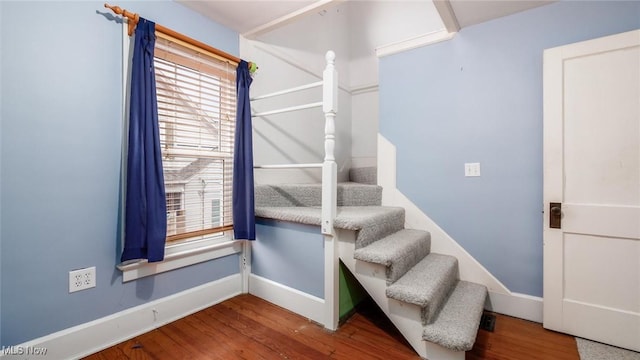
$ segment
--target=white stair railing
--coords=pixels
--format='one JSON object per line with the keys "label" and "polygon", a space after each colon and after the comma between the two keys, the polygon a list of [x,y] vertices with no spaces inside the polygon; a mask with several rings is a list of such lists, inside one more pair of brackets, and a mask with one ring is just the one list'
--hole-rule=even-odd
{"label": "white stair railing", "polygon": [[335,66],[335,54],[332,50],[325,54],[326,66],[323,72],[323,80],[321,81],[251,98],[252,101],[260,100],[322,86],[322,101],[253,114],[252,117],[261,117],[312,108],[321,107],[325,117],[324,138],[324,146],[325,154],[323,163],[299,164],[260,165],[253,168],[265,169],[322,168],[322,193],[321,232],[324,237],[324,294],[325,308],[324,327],[331,330],[337,329],[339,313],[339,259],[333,224],[337,209],[337,164],[335,160],[335,119],[338,109],[338,76]]}

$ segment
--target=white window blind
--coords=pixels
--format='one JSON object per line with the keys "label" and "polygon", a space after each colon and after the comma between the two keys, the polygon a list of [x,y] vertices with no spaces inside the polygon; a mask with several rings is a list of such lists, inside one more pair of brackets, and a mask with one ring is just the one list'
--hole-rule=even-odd
{"label": "white window blind", "polygon": [[155,68],[160,138],[167,198],[167,242],[185,239],[199,239],[207,235],[220,233],[232,228],[231,198],[236,102],[235,65],[175,39],[160,37],[156,40],[155,53]]}

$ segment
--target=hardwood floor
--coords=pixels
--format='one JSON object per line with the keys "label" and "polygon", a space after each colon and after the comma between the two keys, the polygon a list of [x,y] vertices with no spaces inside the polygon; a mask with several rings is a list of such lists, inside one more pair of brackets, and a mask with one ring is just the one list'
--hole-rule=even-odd
{"label": "hardwood floor", "polygon": [[466,354],[466,360],[489,359],[502,360],[513,359],[542,360],[580,360],[575,339],[573,336],[555,332],[544,329],[541,324],[495,313],[496,321],[494,332],[479,330],[474,348]]}
{"label": "hardwood floor", "polygon": [[[334,333],[326,331],[319,325],[290,312],[251,295],[241,295],[87,357],[88,360],[165,359],[341,359],[349,360],[360,359],[420,359],[379,309],[370,301],[359,307],[357,312]],[[579,360],[575,339],[570,336],[545,330],[539,324],[497,314],[495,332],[479,331],[475,348],[466,354],[466,359],[538,359]]]}

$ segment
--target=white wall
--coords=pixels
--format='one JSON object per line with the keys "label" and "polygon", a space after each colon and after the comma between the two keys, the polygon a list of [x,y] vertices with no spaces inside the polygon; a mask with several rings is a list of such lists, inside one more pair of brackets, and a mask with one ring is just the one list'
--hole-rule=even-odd
{"label": "white wall", "polygon": [[[348,66],[348,39],[344,36],[347,25],[346,13],[338,8],[332,8],[320,14],[311,15],[301,21],[287,25],[260,37],[256,40],[241,39],[240,51],[243,58],[256,62],[259,67],[251,88],[251,95],[255,96],[272,92],[321,80],[323,70],[326,64],[325,52],[332,49],[336,54],[336,64],[341,84],[348,84],[349,75]],[[324,117],[320,108],[305,110],[259,118],[254,118],[254,161],[255,165],[297,163],[313,163],[322,162],[324,155]],[[339,94],[338,114],[336,120],[336,157],[339,181],[346,180],[351,163],[351,96],[346,86],[342,85]],[[316,182],[320,180],[320,169],[292,170],[264,170],[256,169],[256,184],[285,182],[292,183]],[[318,88],[272,99],[252,102],[253,113],[313,102],[321,101],[321,90]]]}
{"label": "white wall", "polygon": [[378,88],[376,86],[366,91],[352,93],[352,167],[362,167],[377,166],[377,149],[378,119]]}
{"label": "white wall", "polygon": [[[378,84],[378,60],[375,53],[376,48],[412,38],[442,29],[444,26],[435,7],[431,1],[351,1],[346,3],[349,13],[350,63],[350,85],[351,89]],[[375,142],[377,137],[373,137]]]}

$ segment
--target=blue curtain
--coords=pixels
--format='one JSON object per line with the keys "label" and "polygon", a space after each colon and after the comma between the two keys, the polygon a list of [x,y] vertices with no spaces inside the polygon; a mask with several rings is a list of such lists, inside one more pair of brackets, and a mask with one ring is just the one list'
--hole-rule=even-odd
{"label": "blue curtain", "polygon": [[166,215],[166,201],[158,125],[158,116],[154,67],[155,24],[150,21],[140,18],[135,31],[135,40],[131,76],[131,84],[129,128],[125,213],[125,242],[121,260],[146,259],[150,262],[160,261],[164,259],[167,220]]}
{"label": "blue curtain", "polygon": [[233,177],[233,191],[232,198],[234,235],[235,239],[242,239],[255,240],[255,219],[254,196],[253,158],[252,137],[252,122],[249,95],[249,91],[252,80],[247,62],[241,60],[237,68],[236,80],[237,100],[237,109]]}

